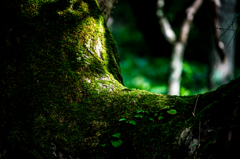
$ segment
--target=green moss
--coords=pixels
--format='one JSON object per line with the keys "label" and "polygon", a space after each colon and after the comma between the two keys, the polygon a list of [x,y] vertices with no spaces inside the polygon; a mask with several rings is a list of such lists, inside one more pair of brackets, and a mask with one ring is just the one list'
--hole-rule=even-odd
{"label": "green moss", "polygon": [[[121,151],[121,147],[128,146],[133,147],[137,154],[143,158],[168,158],[174,154],[173,144],[177,147],[176,137],[180,136],[181,130],[189,126],[193,121],[192,114],[197,96],[181,97],[151,93],[143,90],[132,90],[124,87],[119,64],[119,55],[116,44],[107,26],[104,18],[95,0],[86,1],[78,0],[69,1],[59,0],[40,0],[32,2],[23,2],[14,6],[9,3],[5,3],[6,11],[17,7],[21,12],[15,12],[18,22],[5,21],[5,36],[8,37],[2,54],[5,58],[1,64],[4,68],[1,85],[2,99],[0,115],[2,117],[1,124],[1,147],[7,143],[24,145],[22,149],[26,149],[37,158],[53,158],[51,143],[57,144],[61,151],[74,157],[86,155],[93,157],[112,157]],[[198,104],[198,110],[204,107]],[[200,119],[198,115],[195,119]]]}

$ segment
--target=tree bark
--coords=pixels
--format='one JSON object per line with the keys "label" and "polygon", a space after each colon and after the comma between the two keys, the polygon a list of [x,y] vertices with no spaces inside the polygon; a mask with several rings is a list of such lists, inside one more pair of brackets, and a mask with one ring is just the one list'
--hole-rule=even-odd
{"label": "tree bark", "polygon": [[[212,30],[213,34],[211,34],[212,44],[211,51],[209,57],[209,61],[208,82],[208,89],[211,90],[215,89],[219,86],[226,83],[231,80],[234,79],[234,66],[235,48],[233,39],[231,42],[232,35],[233,37],[234,32],[230,30],[225,33],[220,42],[218,39],[220,36],[224,31],[224,30],[213,28]],[[232,19],[227,20],[234,12],[236,4],[235,0],[224,1],[220,2],[220,0],[214,0],[215,8],[214,26],[216,27],[220,27],[219,24],[221,24],[221,27],[226,21],[226,23],[223,28],[226,28],[231,25],[232,21]],[[233,27],[236,30],[236,26],[234,22]]]}
{"label": "tree bark", "polygon": [[98,3],[102,12],[103,12],[104,18],[105,16],[105,18],[107,22],[109,18],[113,8],[114,8],[114,4],[118,2],[118,0],[97,0]]}
{"label": "tree bark", "polygon": [[190,29],[191,24],[196,13],[202,4],[203,0],[195,0],[191,6],[186,10],[186,17],[183,22],[183,25],[181,26],[181,30],[179,39],[174,43],[171,57],[171,61],[170,68],[171,68],[170,75],[168,82],[168,94],[175,95],[179,95],[180,91],[181,74],[182,72],[183,57],[187,41],[188,36]]}
{"label": "tree bark", "polygon": [[80,1],[82,0],[73,0],[70,4],[68,0],[27,2],[4,0],[4,7],[5,14],[12,13],[10,17],[5,17],[2,21],[4,27],[1,46],[1,55],[0,62],[2,73],[0,87],[0,158],[4,157],[17,159],[18,158],[88,158],[120,158],[194,158],[219,158],[225,156],[231,158],[238,153],[240,137],[239,120],[239,97],[240,77],[220,87],[216,91],[194,96],[175,96],[152,93],[142,90],[131,90],[124,87],[119,64],[119,57],[117,47],[106,24],[106,20],[96,0]]}

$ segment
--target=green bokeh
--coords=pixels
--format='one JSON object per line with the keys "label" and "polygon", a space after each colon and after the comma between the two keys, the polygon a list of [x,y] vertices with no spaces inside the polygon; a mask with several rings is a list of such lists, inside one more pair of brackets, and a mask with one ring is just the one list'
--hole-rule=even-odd
{"label": "green bokeh", "polygon": [[[146,90],[155,93],[167,94],[168,82],[169,75],[170,59],[166,58],[158,58],[152,59],[145,57],[141,58],[131,54],[127,54],[129,55],[124,55],[124,59],[120,63],[121,68],[124,82],[125,86],[132,89],[136,88],[137,89]],[[207,66],[196,62],[189,62],[183,61],[182,81],[181,79],[180,95],[191,95],[199,93],[203,93],[207,91],[206,83],[207,73]]]}

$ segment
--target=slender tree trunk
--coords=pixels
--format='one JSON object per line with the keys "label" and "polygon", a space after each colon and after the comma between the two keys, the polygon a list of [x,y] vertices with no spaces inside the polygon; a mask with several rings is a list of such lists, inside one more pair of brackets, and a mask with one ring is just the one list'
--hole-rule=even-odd
{"label": "slender tree trunk", "polygon": [[[208,86],[209,90],[211,90],[215,89],[219,86],[228,82],[233,79],[234,79],[234,63],[235,51],[234,40],[230,41],[233,36],[234,32],[235,31],[229,30],[221,37],[221,40],[223,45],[224,57],[225,55],[224,60],[221,60],[221,59],[218,53],[219,51],[216,46],[217,45],[214,44],[219,43],[216,38],[215,33],[217,30],[218,37],[223,34],[224,30],[220,28],[220,29],[215,30],[217,29],[213,27],[211,28],[212,32],[211,36],[212,42],[212,46],[210,54],[209,62],[208,81]],[[219,27],[223,25],[226,21],[226,23],[224,26],[225,29],[229,26],[231,25],[233,17],[229,18],[235,11],[236,1],[234,0],[230,0],[226,1],[222,0],[219,6],[216,10],[215,21],[214,25],[220,24],[220,26],[216,26],[214,27]],[[236,30],[236,26],[234,22],[233,27]],[[226,19],[230,18],[228,21]],[[219,23],[217,22],[219,19]]]}
{"label": "slender tree trunk", "polygon": [[195,0],[191,6],[186,10],[186,17],[183,22],[183,25],[181,26],[181,30],[179,39],[177,40],[173,46],[173,50],[171,60],[170,69],[171,67],[170,75],[168,83],[168,94],[175,95],[179,95],[180,90],[180,86],[182,69],[183,57],[185,49],[188,36],[190,29],[191,24],[196,13],[201,5],[203,1],[204,0]]}

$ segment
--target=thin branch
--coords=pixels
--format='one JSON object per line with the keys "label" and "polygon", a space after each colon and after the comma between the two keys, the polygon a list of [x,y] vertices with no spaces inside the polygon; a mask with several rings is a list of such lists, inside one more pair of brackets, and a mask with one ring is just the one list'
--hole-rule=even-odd
{"label": "thin branch", "polygon": [[224,31],[228,30],[233,31],[237,31],[232,29],[227,29],[218,27],[214,27],[214,28],[219,29]]}
{"label": "thin branch", "polygon": [[192,112],[192,113],[195,118],[195,112],[197,104],[197,103],[199,96],[198,94],[197,99],[195,105],[194,112]]}

